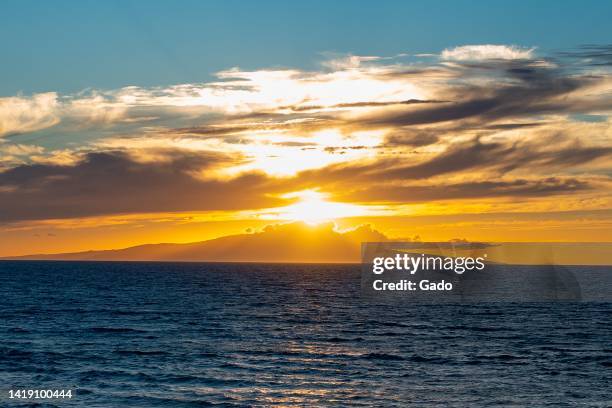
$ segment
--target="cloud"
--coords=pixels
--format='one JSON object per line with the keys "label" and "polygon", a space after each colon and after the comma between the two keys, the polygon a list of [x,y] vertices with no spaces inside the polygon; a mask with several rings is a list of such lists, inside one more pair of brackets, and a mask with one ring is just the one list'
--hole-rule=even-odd
{"label": "cloud", "polygon": [[394,131],[386,136],[385,143],[386,146],[403,146],[418,147],[436,144],[439,140],[438,132],[434,130],[404,128],[400,128],[396,131]]}
{"label": "cloud", "polygon": [[[413,202],[465,198],[492,197],[529,197],[586,192],[604,184],[585,177],[533,177],[537,173],[549,169],[570,167],[612,155],[612,148],[574,145],[570,144],[550,149],[534,143],[527,147],[516,143],[484,142],[478,138],[468,143],[458,143],[414,165],[402,158],[378,159],[368,162],[329,165],[319,169],[303,171],[289,177],[270,177],[261,172],[247,172],[228,177],[218,172],[235,163],[238,158],[214,151],[179,149],[153,144],[145,149],[136,149],[84,152],[79,160],[68,164],[47,163],[22,165],[0,172],[0,221],[5,222],[137,213],[260,209],[288,205],[291,201],[281,197],[284,193],[312,188],[330,192],[336,199],[374,204],[382,202]],[[482,171],[492,171],[487,180],[473,181],[415,184],[408,181],[427,180],[440,176],[466,174],[487,174]],[[522,170],[531,174],[530,178],[506,178],[500,181],[500,175]],[[368,149],[361,145],[357,150]]]}
{"label": "cloud", "polygon": [[22,164],[31,159],[43,155],[44,151],[43,147],[35,145],[28,145],[16,143],[3,143],[4,141],[0,138],[0,170],[13,167],[17,165]]}
{"label": "cloud", "polygon": [[535,48],[525,48],[516,46],[498,45],[484,44],[486,45],[467,45],[443,50],[440,56],[443,60],[456,61],[473,61],[497,59],[504,60],[531,59],[534,55]]}
{"label": "cloud", "polygon": [[[595,108],[594,102],[587,103],[583,98],[573,98],[572,93],[595,85],[600,80],[592,77],[580,77],[566,76],[555,70],[533,67],[520,69],[515,66],[512,70],[506,69],[502,71],[509,77],[506,83],[491,84],[482,77],[480,83],[468,81],[448,89],[445,98],[454,102],[422,106],[412,109],[382,111],[357,119],[362,125],[372,127],[391,126],[423,125],[477,118],[490,124],[494,121],[538,115],[578,112]],[[609,102],[601,101],[600,108],[609,107]],[[494,72],[499,73],[498,68]],[[520,65],[526,67],[530,65]]]}
{"label": "cloud", "polygon": [[128,106],[109,99],[98,93],[93,94],[71,100],[64,104],[64,116],[69,119],[78,127],[97,125],[111,124],[125,120],[129,122],[129,118],[125,117],[128,111]]}
{"label": "cloud", "polygon": [[575,59],[577,64],[582,65],[600,67],[605,67],[612,66],[612,44],[603,45],[592,44],[588,45],[585,45],[577,49],[573,50],[559,52],[558,55],[562,58],[568,58]]}
{"label": "cloud", "polygon": [[0,98],[0,137],[10,135],[30,132],[50,127],[55,125],[61,121],[57,111],[58,103],[58,98],[57,94],[53,92],[36,94],[31,97],[24,97],[18,96],[12,97]]}
{"label": "cloud", "polygon": [[[40,94],[52,96],[55,105],[50,109],[53,121],[41,121],[42,125],[32,126],[33,118],[17,115],[3,127],[19,129],[23,132],[39,130],[61,121],[65,132],[89,130],[93,137],[104,137],[111,131],[118,133],[144,132],[153,127],[200,130],[202,136],[282,130],[308,130],[308,126],[371,127],[422,125],[480,117],[489,121],[520,116],[559,114],[582,114],[597,110],[609,110],[609,76],[601,71],[597,75],[577,69],[576,58],[568,56],[555,60],[535,57],[532,49],[500,45],[468,45],[445,50],[441,56],[452,59],[452,63],[424,60],[409,62],[400,59],[371,56],[351,56],[332,60],[323,71],[308,71],[293,69],[266,69],[247,71],[236,68],[219,72],[216,81],[149,88],[130,86],[114,90],[92,90],[72,95]],[[23,105],[43,98],[37,96],[30,98],[12,98]],[[592,60],[595,54],[605,56],[605,51],[584,50]]]}
{"label": "cloud", "polygon": [[[333,197],[369,203],[451,199],[510,198],[519,200],[563,194],[585,197],[594,194],[609,195],[610,160],[612,145],[612,76],[608,67],[609,48],[589,46],[550,56],[536,56],[534,49],[499,45],[470,45],[444,50],[439,58],[413,56],[409,59],[353,56],[333,60],[317,70],[277,69],[242,70],[235,68],[217,73],[215,81],[160,87],[128,87],[112,90],[90,90],[71,95],[44,94],[0,99],[0,155],[0,219],[7,221],[172,211],[252,210],[288,204],[280,195],[305,189],[319,189]],[[383,191],[389,185],[397,189],[394,194]]]}
{"label": "cloud", "polygon": [[438,184],[424,185],[412,184],[406,185],[380,184],[345,194],[340,194],[338,199],[361,202],[396,203],[409,203],[448,200],[503,197],[508,198],[519,198],[546,197],[554,195],[565,195],[583,192],[596,189],[597,183],[587,179],[549,177],[541,179],[523,179],[478,181],[447,184]]}
{"label": "cloud", "polygon": [[82,160],[73,165],[36,164],[19,166],[0,173],[0,222],[61,218],[75,218],[97,215],[151,212],[202,210],[237,210],[241,209],[271,207],[288,202],[268,195],[274,190],[266,177],[260,174],[243,175],[229,180],[222,180],[206,177],[214,168],[230,159],[215,152],[199,152],[171,151],[161,152],[154,161],[139,161],[125,151],[87,152]]}
{"label": "cloud", "polygon": [[612,156],[612,146],[594,146],[590,147],[575,145],[570,145],[552,149],[546,149],[535,143],[513,143],[491,142],[484,143],[477,138],[470,142],[458,144],[450,147],[444,152],[418,164],[400,166],[376,171],[374,175],[383,179],[391,179],[404,178],[415,179],[430,178],[435,176],[477,169],[492,169],[501,173],[505,173],[518,169],[522,169],[532,172],[540,171],[544,168],[559,167],[570,167],[580,164],[585,164],[596,159]]}
{"label": "cloud", "polygon": [[[604,165],[604,174],[609,171],[608,161],[612,156],[612,145],[583,145],[569,139],[564,139],[562,134],[555,134],[547,137],[541,135],[539,139],[484,141],[478,137],[448,145],[444,150],[427,153],[407,155],[391,155],[373,160],[333,164],[322,168],[301,172],[298,177],[313,185],[331,184],[340,189],[367,183],[381,183],[400,180],[416,180],[433,179],[437,177],[459,177],[472,176],[496,178],[504,174],[549,175],[553,172],[563,173],[570,169],[584,168],[602,161]],[[427,134],[423,136],[417,134],[399,142],[412,146],[419,143],[419,137],[426,138]],[[391,144],[387,148],[393,150],[397,144]],[[345,186],[338,185],[344,181],[348,181]],[[392,143],[396,137],[391,136]]]}
{"label": "cloud", "polygon": [[329,55],[333,58],[331,58],[323,62],[322,65],[329,68],[333,70],[340,70],[358,68],[364,63],[372,61],[377,61],[381,59],[381,57],[375,56],[366,56],[350,55],[334,58],[333,55]]}

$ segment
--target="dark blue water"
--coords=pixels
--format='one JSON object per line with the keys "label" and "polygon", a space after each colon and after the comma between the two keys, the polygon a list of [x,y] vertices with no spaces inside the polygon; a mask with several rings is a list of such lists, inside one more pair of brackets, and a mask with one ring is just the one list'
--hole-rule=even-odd
{"label": "dark blue water", "polygon": [[51,401],[46,406],[125,407],[247,406],[574,406],[610,406],[612,402],[612,305],[583,302],[460,305],[378,304],[361,298],[359,266],[249,265],[132,263],[0,262],[0,386],[3,394],[0,405],[19,406],[6,398],[8,388],[73,389],[73,400]]}

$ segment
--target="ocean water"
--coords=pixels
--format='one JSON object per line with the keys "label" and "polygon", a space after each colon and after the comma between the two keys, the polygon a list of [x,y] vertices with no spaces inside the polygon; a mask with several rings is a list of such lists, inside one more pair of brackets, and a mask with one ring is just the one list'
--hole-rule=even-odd
{"label": "ocean water", "polygon": [[[361,297],[359,265],[300,265],[44,262],[0,262],[0,406],[64,406],[109,407],[283,406],[505,406],[612,406],[612,304],[600,302],[440,304],[436,305],[382,302]],[[72,389],[72,400],[7,400],[7,389]]]}

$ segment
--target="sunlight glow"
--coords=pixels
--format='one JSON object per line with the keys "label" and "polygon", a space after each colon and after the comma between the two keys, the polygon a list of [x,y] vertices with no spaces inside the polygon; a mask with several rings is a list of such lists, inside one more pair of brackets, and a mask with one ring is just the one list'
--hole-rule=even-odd
{"label": "sunlight glow", "polygon": [[311,225],[315,225],[340,218],[364,215],[365,210],[356,205],[326,201],[326,195],[316,191],[310,190],[306,190],[288,194],[282,197],[287,198],[299,198],[299,202],[280,209],[278,213],[278,218],[291,221],[301,221]]}
{"label": "sunlight glow", "polygon": [[373,147],[380,145],[384,141],[385,130],[358,131],[345,134],[336,129],[326,129],[320,131],[298,135],[290,133],[271,131],[253,132],[244,138],[251,142],[231,147],[250,159],[247,163],[225,169],[226,173],[231,176],[244,172],[261,170],[270,175],[281,177],[292,176],[301,171],[325,167],[332,164],[345,162],[353,160],[362,160],[375,157],[378,152]]}

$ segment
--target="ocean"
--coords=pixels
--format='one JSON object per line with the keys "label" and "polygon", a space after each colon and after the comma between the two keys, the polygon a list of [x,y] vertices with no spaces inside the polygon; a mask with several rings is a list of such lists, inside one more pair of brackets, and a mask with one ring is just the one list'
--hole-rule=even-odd
{"label": "ocean", "polygon": [[[291,406],[463,407],[470,406],[612,406],[612,305],[608,302],[545,302],[449,304],[421,304],[365,299],[360,292],[360,265],[290,265],[116,262],[0,262],[0,406],[116,407]],[[36,400],[8,399],[8,389],[72,389],[72,399]]]}

